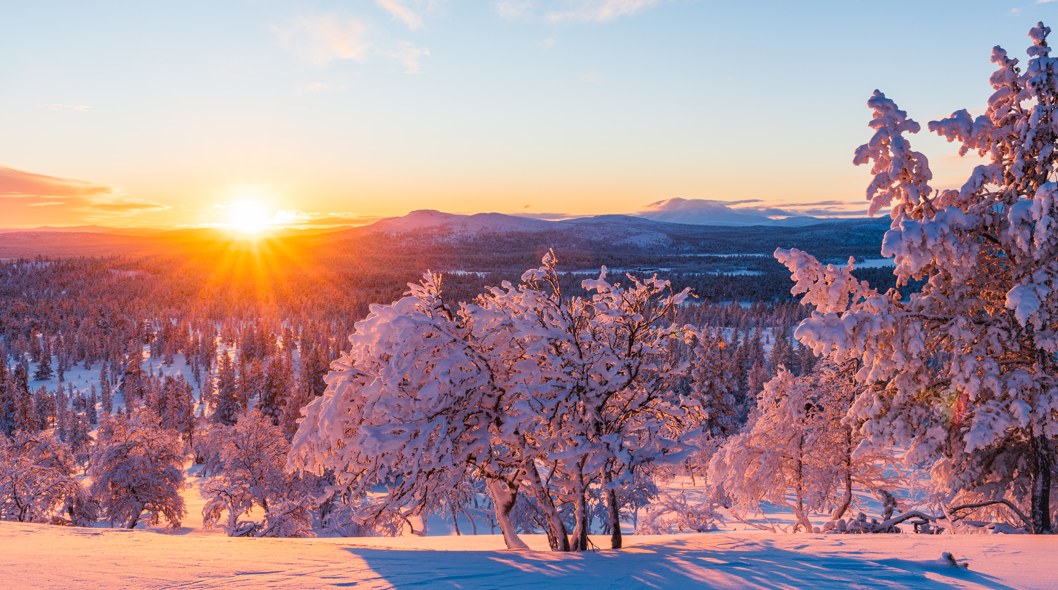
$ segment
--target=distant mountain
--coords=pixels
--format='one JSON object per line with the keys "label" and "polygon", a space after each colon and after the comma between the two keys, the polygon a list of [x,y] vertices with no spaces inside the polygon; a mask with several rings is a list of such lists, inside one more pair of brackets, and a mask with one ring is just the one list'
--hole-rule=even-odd
{"label": "distant mountain", "polygon": [[434,210],[416,210],[404,216],[386,218],[369,225],[354,228],[354,232],[405,232],[425,229],[454,233],[492,233],[553,231],[576,227],[590,228],[619,227],[643,231],[664,232],[673,229],[665,226],[680,225],[727,227],[759,226],[772,227],[794,227],[862,220],[831,219],[803,216],[774,219],[754,213],[737,213],[727,207],[720,207],[713,213],[705,212],[700,208],[691,213],[675,211],[649,212],[633,215],[603,215],[555,221],[498,213],[484,213],[468,215],[446,213]]}
{"label": "distant mountain", "polygon": [[83,225],[79,226],[65,226],[61,227],[53,226],[43,226],[32,228],[0,228],[0,234],[34,232],[77,233],[147,236],[162,233],[164,230],[149,228],[117,228],[95,225]]}
{"label": "distant mountain", "polygon": [[386,218],[364,227],[370,231],[412,231],[426,228],[451,232],[470,232],[474,233],[489,232],[534,231],[554,229],[553,222],[532,218],[496,213],[485,213],[466,215],[446,213],[434,210],[418,210],[401,217]]}
{"label": "distant mountain", "polygon": [[[51,257],[168,254],[206,249],[241,250],[267,249],[280,242],[297,249],[352,251],[384,243],[388,249],[404,249],[417,260],[423,260],[425,244],[435,253],[461,253],[453,259],[437,260],[437,264],[458,261],[454,268],[476,269],[516,267],[527,263],[551,247],[578,267],[612,260],[617,256],[641,262],[643,255],[698,256],[705,254],[770,256],[776,247],[806,249],[822,258],[838,260],[853,255],[862,258],[876,258],[883,233],[889,228],[889,219],[836,220],[801,217],[748,226],[677,223],[629,215],[604,215],[555,221],[495,213],[463,215],[423,210],[354,228],[288,229],[267,230],[249,239],[232,232],[215,228],[193,228],[165,231],[137,229],[119,230],[97,226],[0,231],[0,259],[41,256]],[[498,256],[508,262],[486,262]],[[682,265],[666,262],[664,267],[676,268]],[[527,260],[520,260],[521,253],[531,253]]]}
{"label": "distant mountain", "polygon": [[641,213],[640,216],[651,220],[664,222],[694,225],[733,226],[773,225],[772,220],[766,216],[750,213],[736,212],[727,207],[718,206],[714,208],[708,207],[700,207],[692,211],[676,210],[650,211]]}

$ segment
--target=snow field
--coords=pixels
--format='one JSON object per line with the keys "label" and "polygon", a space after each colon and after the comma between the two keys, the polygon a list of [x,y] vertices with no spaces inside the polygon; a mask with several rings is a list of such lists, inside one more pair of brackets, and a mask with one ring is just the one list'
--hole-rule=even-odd
{"label": "snow field", "polygon": [[[1058,588],[1050,565],[1058,551],[1058,538],[997,535],[778,535],[751,533],[707,534],[626,537],[628,548],[575,554],[551,553],[542,534],[523,537],[533,551],[506,552],[500,535],[337,539],[246,539],[217,536],[160,535],[153,532],[70,528],[0,522],[0,548],[6,565],[0,569],[8,588],[239,588],[248,587],[299,588],[352,587],[371,589],[416,587],[474,589],[479,588],[745,588],[1042,589]],[[961,562],[968,559],[969,569],[951,566],[941,556],[948,551]],[[604,545],[605,539],[594,538],[596,545]]]}

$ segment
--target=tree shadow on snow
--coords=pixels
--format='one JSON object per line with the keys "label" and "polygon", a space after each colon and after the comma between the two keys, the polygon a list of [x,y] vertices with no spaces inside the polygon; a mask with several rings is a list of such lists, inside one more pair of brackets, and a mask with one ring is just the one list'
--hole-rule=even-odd
{"label": "tree shadow on snow", "polygon": [[[934,560],[879,559],[857,558],[846,555],[813,555],[807,552],[786,550],[758,542],[745,543],[735,548],[704,548],[699,544],[678,540],[654,545],[637,545],[618,551],[606,550],[581,554],[563,554],[543,552],[419,551],[359,548],[350,547],[345,550],[358,557],[381,579],[399,588],[418,587],[456,588],[535,588],[551,586],[566,588],[681,588],[686,587],[782,589],[797,588],[875,588],[948,590],[957,580],[999,590],[1014,590],[993,577],[945,564],[939,558]],[[337,586],[355,586],[357,582],[350,581]]]}

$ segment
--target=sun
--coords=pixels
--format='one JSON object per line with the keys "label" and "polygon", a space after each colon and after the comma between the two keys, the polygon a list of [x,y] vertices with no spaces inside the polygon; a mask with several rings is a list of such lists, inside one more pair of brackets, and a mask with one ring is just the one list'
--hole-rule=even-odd
{"label": "sun", "polygon": [[231,203],[227,208],[227,213],[229,220],[227,224],[228,228],[248,235],[255,235],[268,228],[271,220],[265,209],[260,203],[250,200],[240,200]]}

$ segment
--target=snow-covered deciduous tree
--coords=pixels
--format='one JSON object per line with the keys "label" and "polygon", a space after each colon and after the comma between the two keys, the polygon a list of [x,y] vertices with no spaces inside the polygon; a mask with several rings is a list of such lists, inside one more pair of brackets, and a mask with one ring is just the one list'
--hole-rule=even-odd
{"label": "snow-covered deciduous tree", "polygon": [[[212,477],[203,487],[209,498],[203,510],[203,520],[207,528],[219,525],[231,536],[259,536],[266,528],[271,536],[282,536],[283,531],[298,529],[292,524],[278,526],[278,520],[297,521],[305,511],[294,510],[294,505],[311,503],[311,499],[298,478],[284,471],[290,446],[279,427],[273,424],[270,417],[254,410],[238,414],[236,425],[228,427],[217,425],[209,430],[204,471]],[[262,509],[266,523],[240,519],[255,508]],[[272,516],[277,504],[283,504],[281,511],[287,516]],[[221,521],[222,515],[226,515],[226,522]],[[306,536],[301,532],[296,536]]]}
{"label": "snow-covered deciduous tree", "polygon": [[887,455],[880,451],[852,456],[862,439],[849,425],[842,423],[851,405],[853,388],[847,373],[843,374],[832,365],[823,364],[816,371],[797,377],[780,366],[776,376],[766,383],[755,410],[743,432],[733,437],[714,455],[709,468],[709,480],[712,487],[731,500],[733,513],[760,512],[762,502],[767,502],[790,509],[796,518],[793,530],[814,531],[807,514],[837,505],[831,518],[838,519],[853,502],[853,484],[872,491],[894,484],[894,478],[886,475]]}
{"label": "snow-covered deciduous tree", "polygon": [[566,298],[560,292],[553,256],[548,254],[543,267],[525,272],[521,286],[503,283],[472,303],[452,307],[443,300],[440,276],[428,273],[400,302],[372,306],[368,318],[356,324],[349,353],[334,363],[325,394],[308,405],[294,441],[290,466],[318,473],[331,468],[351,498],[363,497],[380,483],[389,491],[367,514],[412,516],[428,506],[442,506],[465,482],[479,478],[487,483],[499,526],[510,549],[525,548],[509,518],[521,492],[528,490],[544,518],[550,544],[554,550],[569,550],[568,532],[555,506],[556,498],[577,505],[579,548],[586,548],[586,493],[592,480],[605,486],[610,497],[636,467],[690,449],[678,439],[701,420],[693,403],[684,407],[669,386],[670,368],[664,362],[665,341],[676,338],[691,339],[691,333],[661,320],[689,294],[670,292],[667,281],[629,279],[629,287],[608,283],[603,276],[584,285],[595,294],[590,299]]}
{"label": "snow-covered deciduous tree", "polygon": [[363,518],[373,521],[384,516],[413,514],[437,499],[433,494],[458,485],[475,464],[498,475],[490,485],[504,537],[510,548],[526,548],[514,532],[508,517],[518,490],[515,480],[499,481],[498,472],[503,469],[492,455],[490,427],[504,391],[492,372],[489,358],[476,346],[465,316],[458,316],[441,299],[439,276],[427,273],[422,285],[413,285],[410,295],[391,305],[372,305],[370,316],[357,324],[349,354],[335,362],[326,392],[302,410],[305,416],[294,438],[291,466],[321,474],[332,468],[350,501],[364,496],[380,483],[388,487],[388,495],[376,506],[365,506]]}
{"label": "snow-covered deciduous tree", "polygon": [[[32,433],[22,432],[10,439],[0,435],[0,520],[13,520],[21,522],[50,523],[61,517],[60,510],[85,495],[82,486],[73,476],[73,461],[69,449],[49,431]],[[73,524],[87,524],[78,520]]]}
{"label": "snow-covered deciduous tree", "polygon": [[776,257],[792,270],[796,292],[818,309],[796,329],[795,336],[805,345],[840,362],[853,359],[861,363],[856,379],[866,386],[853,405],[852,415],[864,421],[865,449],[897,441],[908,445],[906,460],[915,463],[934,460],[932,474],[940,503],[1005,500],[1028,510],[1026,528],[1039,533],[1053,530],[1052,486],[1058,430],[1058,384],[1055,365],[1058,346],[1058,198],[1055,169],[1058,154],[1058,66],[1046,42],[1050,29],[1041,23],[1030,31],[1029,59],[1024,70],[999,47],[993,49],[992,95],[984,114],[974,118],[964,109],[929,125],[930,130],[991,160],[977,167],[960,190],[933,191],[927,158],[911,149],[905,135],[921,128],[877,90],[867,105],[874,110],[871,141],[856,150],[855,164],[872,163],[874,178],[867,191],[871,214],[891,206],[892,224],[883,241],[882,256],[893,257],[899,285],[919,279],[923,286],[904,300],[895,290],[882,295],[851,276],[852,263],[842,268],[825,265],[799,250],[776,250]]}
{"label": "snow-covered deciduous tree", "polygon": [[185,447],[176,433],[159,427],[157,416],[147,408],[139,407],[128,416],[116,416],[105,420],[99,430],[99,437],[89,465],[89,475],[93,478],[90,493],[100,505],[103,518],[132,530],[144,517],[152,526],[164,520],[171,530],[178,529],[187,512],[180,491],[185,486],[183,465],[186,454]]}
{"label": "snow-covered deciduous tree", "polygon": [[[576,508],[572,549],[587,550],[588,516],[587,496],[592,480],[601,486],[609,514],[613,548],[622,545],[617,489],[631,480],[636,468],[659,461],[672,460],[693,450],[681,440],[700,428],[707,414],[699,401],[680,396],[675,386],[688,367],[672,365],[666,352],[671,341],[691,342],[699,334],[688,327],[679,327],[672,322],[674,308],[690,296],[689,290],[673,293],[668,282],[654,277],[643,281],[628,275],[626,284],[608,282],[605,266],[598,279],[582,281],[591,298],[573,298],[563,295],[553,254],[546,255],[542,267],[524,273],[519,289],[508,284],[490,289],[480,306],[467,306],[469,312],[490,334],[503,334],[502,326],[511,325],[516,329],[513,347],[522,352],[513,374],[521,400],[507,414],[541,451],[539,457],[550,459],[549,468],[559,475],[550,480]],[[537,501],[546,512],[548,502],[538,493]]]}

